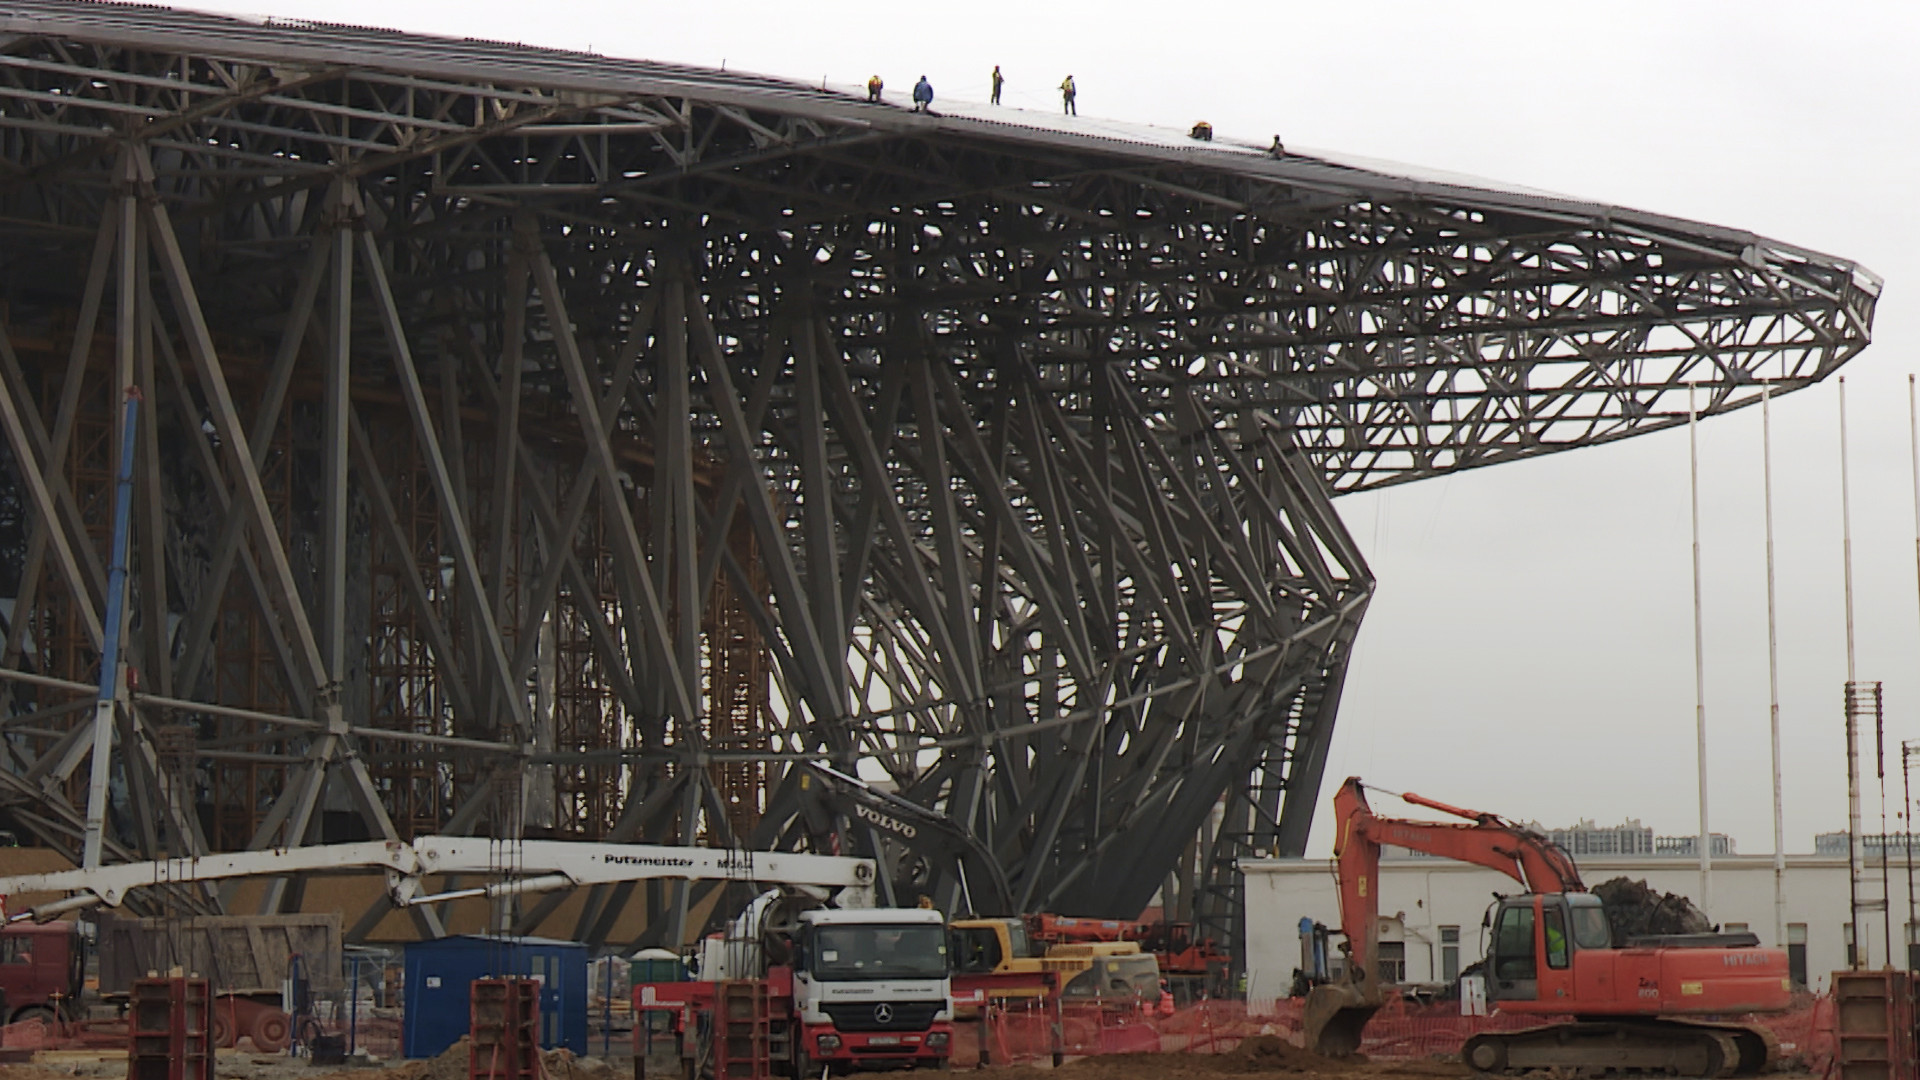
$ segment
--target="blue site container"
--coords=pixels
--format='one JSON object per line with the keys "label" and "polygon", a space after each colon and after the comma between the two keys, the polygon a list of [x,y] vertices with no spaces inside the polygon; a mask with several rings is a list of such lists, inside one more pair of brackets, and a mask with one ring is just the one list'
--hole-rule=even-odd
{"label": "blue site container", "polygon": [[533,977],[542,981],[539,1001],[541,1048],[565,1047],[581,1057],[587,1053],[587,947],[579,943],[537,938],[508,938],[463,935],[409,944],[405,947],[403,1054],[409,1058],[437,1057],[470,1030],[470,984],[478,978]]}

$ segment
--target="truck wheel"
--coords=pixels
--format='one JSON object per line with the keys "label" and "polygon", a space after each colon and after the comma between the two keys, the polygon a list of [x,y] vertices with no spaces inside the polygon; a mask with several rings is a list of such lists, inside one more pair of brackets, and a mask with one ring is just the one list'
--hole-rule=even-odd
{"label": "truck wheel", "polygon": [[12,1018],[12,1023],[19,1024],[34,1021],[38,1021],[47,1026],[50,1031],[57,1029],[58,1018],[52,1007],[35,1005],[24,1007],[15,1013]]}
{"label": "truck wheel", "polygon": [[238,1036],[235,1027],[234,1020],[228,1008],[223,1008],[216,1004],[211,1019],[211,1038],[216,1048],[231,1048],[236,1044]]}
{"label": "truck wheel", "polygon": [[285,1050],[290,1045],[290,1025],[288,1015],[277,1009],[267,1009],[261,1011],[254,1021],[249,1034],[257,1050],[263,1053],[277,1053]]}

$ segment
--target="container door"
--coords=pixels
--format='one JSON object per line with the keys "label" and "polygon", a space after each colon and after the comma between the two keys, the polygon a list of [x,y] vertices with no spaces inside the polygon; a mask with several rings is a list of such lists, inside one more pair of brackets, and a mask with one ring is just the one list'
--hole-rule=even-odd
{"label": "container door", "polygon": [[564,1041],[563,1009],[558,956],[550,953],[535,957],[535,968],[541,978],[540,1008],[541,1012],[541,1046],[546,1049],[553,1049]]}

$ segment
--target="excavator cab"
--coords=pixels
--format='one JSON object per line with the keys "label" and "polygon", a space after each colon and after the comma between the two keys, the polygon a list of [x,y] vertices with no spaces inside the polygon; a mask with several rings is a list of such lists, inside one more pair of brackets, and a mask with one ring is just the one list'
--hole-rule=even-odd
{"label": "excavator cab", "polygon": [[1487,995],[1489,1002],[1567,1000],[1573,996],[1575,954],[1581,951],[1611,948],[1611,928],[1601,899],[1589,893],[1548,893],[1502,898],[1492,918],[1492,933],[1486,967]]}
{"label": "excavator cab", "polygon": [[1018,926],[1017,920],[991,919],[954,920],[950,925],[950,950],[956,970],[964,974],[990,974],[998,970],[1005,961],[1020,955],[1013,947],[1009,923]]}

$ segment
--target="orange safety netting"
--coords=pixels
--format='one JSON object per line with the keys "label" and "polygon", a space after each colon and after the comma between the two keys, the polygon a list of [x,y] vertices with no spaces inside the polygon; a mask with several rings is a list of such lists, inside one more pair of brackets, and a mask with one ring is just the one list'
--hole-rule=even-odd
{"label": "orange safety netting", "polygon": [[[1299,1044],[1302,1001],[1282,999],[1269,1013],[1251,1014],[1238,1002],[1202,1002],[1164,1014],[1157,1011],[1065,1006],[1057,1022],[1047,1010],[1033,1005],[992,1012],[983,1021],[963,1020],[956,1024],[953,1060],[964,1067],[979,1061],[982,1047],[995,1065],[1043,1062],[1057,1052],[1066,1057],[1142,1052],[1228,1053],[1252,1035],[1272,1035]],[[1456,1057],[1466,1039],[1479,1032],[1516,1030],[1555,1019],[1513,1014],[1463,1016],[1455,1003],[1425,1005],[1394,1000],[1382,1008],[1367,1025],[1360,1052],[1376,1061]],[[1807,997],[1787,1013],[1740,1019],[1765,1026],[1775,1034],[1781,1059],[1821,1072],[1833,1054],[1833,1007],[1830,997]]]}
{"label": "orange safety netting", "polygon": [[35,1019],[0,1026],[0,1048],[11,1050],[41,1050],[56,1044],[58,1037],[53,1026],[44,1021]]}

